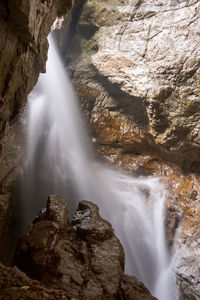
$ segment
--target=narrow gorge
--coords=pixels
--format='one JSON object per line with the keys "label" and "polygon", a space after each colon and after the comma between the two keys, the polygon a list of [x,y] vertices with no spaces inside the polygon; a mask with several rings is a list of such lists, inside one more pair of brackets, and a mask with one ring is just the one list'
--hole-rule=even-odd
{"label": "narrow gorge", "polygon": [[0,2],[1,39],[0,54],[0,115],[0,268],[0,299],[117,299],[200,300],[199,266],[200,218],[200,183],[199,112],[200,34],[199,30],[200,2],[196,0],[156,0],[111,0],[105,1],[85,0],[65,1],[61,0],[41,1],[8,0]]}

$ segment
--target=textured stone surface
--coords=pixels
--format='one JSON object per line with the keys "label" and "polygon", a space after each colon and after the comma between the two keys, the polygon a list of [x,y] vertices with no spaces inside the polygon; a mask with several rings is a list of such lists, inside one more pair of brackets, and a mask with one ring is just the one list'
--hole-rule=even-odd
{"label": "textured stone surface", "polygon": [[22,300],[28,300],[26,299],[34,300],[36,299],[41,300],[45,299],[56,300],[79,300],[68,296],[67,292],[60,290],[49,289],[42,285],[37,281],[31,279],[16,267],[7,267],[0,263],[0,300],[16,300],[14,299]]}
{"label": "textured stone surface", "polygon": [[[198,280],[199,251],[198,247],[200,214],[199,202],[200,142],[199,128],[200,120],[199,84],[200,68],[199,32],[200,18],[200,2],[196,0],[192,1],[178,0],[170,1],[164,0],[150,1],[146,0],[138,1],[123,0],[95,1],[85,1],[85,6],[80,7],[80,1],[76,1],[77,6],[74,11],[74,15],[79,10],[79,21],[68,23],[68,42],[70,46],[66,52],[67,41],[60,45],[66,54],[65,59],[92,133],[98,151],[111,163],[135,176],[142,176],[155,175],[162,176],[170,191],[167,203],[166,229],[170,247],[172,246],[177,228],[182,229],[182,234],[176,239],[180,249],[177,253],[177,273],[183,299],[198,299],[200,292]],[[72,26],[76,26],[76,30],[72,30]]]}
{"label": "textured stone surface", "polygon": [[93,203],[86,201],[80,202],[70,225],[67,215],[67,207],[63,199],[57,196],[52,196],[48,199],[46,210],[42,211],[25,233],[20,240],[17,248],[15,262],[19,268],[25,272],[31,277],[37,279],[47,286],[56,289],[61,289],[66,291],[70,297],[87,300],[100,299],[128,299],[132,300],[141,299],[151,300],[155,299],[144,286],[135,278],[130,276],[124,275],[124,252],[120,241],[115,237],[114,232],[110,223],[100,217],[98,207]]}
{"label": "textured stone surface", "polygon": [[[181,170],[176,166],[171,163],[164,162],[160,157],[146,153],[125,153],[120,149],[112,148],[105,145],[97,147],[101,155],[105,157],[106,161],[116,166],[121,169],[122,168],[131,175],[136,176],[158,176],[162,179],[163,183],[167,185],[169,191],[167,196],[166,209],[166,231],[169,247],[175,254],[175,261],[177,276],[177,281],[180,288],[181,300],[195,299],[195,300],[199,299],[200,292],[199,279],[199,243],[200,231],[199,227],[200,221],[200,178],[194,174],[183,175]],[[141,187],[147,196],[148,198],[148,189]]]}
{"label": "textured stone surface", "polygon": [[199,244],[200,240],[199,235],[197,236],[194,242],[194,239],[190,237],[186,240],[184,244],[181,244],[179,249],[178,250],[179,259],[177,263],[177,267],[176,271],[177,275],[177,279],[180,289],[180,300],[199,300],[200,294],[200,284],[199,280],[200,274],[199,263]]}
{"label": "textured stone surface", "polygon": [[[67,38],[71,45],[67,53],[66,60],[78,93],[81,98],[83,107],[92,126],[93,132],[100,143],[118,144],[124,147],[128,143],[133,149],[138,142],[141,147],[146,147],[168,159],[177,163],[185,170],[200,171],[199,162],[199,123],[200,119],[199,110],[199,78],[200,54],[198,46],[200,42],[199,29],[200,4],[198,0],[188,1],[174,1],[160,0],[152,2],[147,0],[139,1],[122,0],[110,1],[86,1],[81,14],[78,24],[72,21],[70,33]],[[76,31],[72,29],[76,24]],[[80,1],[76,1],[77,6]]]}
{"label": "textured stone surface", "polygon": [[25,103],[28,94],[32,89],[36,82],[40,72],[45,72],[45,65],[48,47],[47,36],[56,17],[66,13],[71,5],[71,0],[58,0],[46,1],[38,0],[32,1],[14,0],[0,1],[0,97],[0,193],[1,195],[0,204],[2,208],[0,211],[0,235],[5,231],[10,219],[11,211],[7,211],[11,206],[9,194],[19,174],[25,156],[23,130],[24,132],[23,120],[17,120],[16,117]]}

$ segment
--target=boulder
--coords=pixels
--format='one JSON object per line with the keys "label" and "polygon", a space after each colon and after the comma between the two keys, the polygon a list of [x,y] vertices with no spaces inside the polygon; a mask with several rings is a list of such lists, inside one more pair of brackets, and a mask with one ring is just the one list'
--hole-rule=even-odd
{"label": "boulder", "polygon": [[99,210],[97,206],[91,202],[85,201],[80,202],[70,224],[67,214],[67,206],[62,198],[58,196],[49,196],[46,209],[42,211],[20,239],[16,250],[15,263],[18,267],[32,278],[36,279],[49,288],[65,290],[68,296],[79,299],[90,300],[97,299],[101,300],[106,299],[141,299],[151,300],[155,299],[144,286],[135,278],[124,274],[124,253],[122,245],[115,235],[110,223],[103,219],[99,214]]}

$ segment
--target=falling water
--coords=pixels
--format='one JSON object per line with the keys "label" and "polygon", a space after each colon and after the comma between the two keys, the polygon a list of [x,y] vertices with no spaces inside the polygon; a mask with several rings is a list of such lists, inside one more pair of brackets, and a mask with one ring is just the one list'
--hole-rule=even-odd
{"label": "falling water", "polygon": [[111,222],[117,235],[125,248],[126,256],[126,272],[134,275],[146,285],[159,300],[175,300],[175,286],[172,269],[172,264],[166,246],[163,219],[164,221],[164,204],[166,196],[166,189],[157,177],[143,178],[133,178],[101,164],[96,160],[88,137],[84,129],[84,125],[80,115],[77,100],[51,37],[47,66],[47,73],[40,75],[38,83],[29,97],[28,112],[28,153],[27,166],[25,174],[24,192],[26,201],[24,201],[27,223],[37,214],[39,209],[45,206],[45,201],[49,194],[61,194],[66,200],[72,215],[79,200],[87,199],[98,204],[101,215]]}

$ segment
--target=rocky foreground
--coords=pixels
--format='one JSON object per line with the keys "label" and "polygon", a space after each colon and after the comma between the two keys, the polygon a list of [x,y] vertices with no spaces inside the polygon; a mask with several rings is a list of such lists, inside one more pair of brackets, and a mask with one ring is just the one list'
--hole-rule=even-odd
{"label": "rocky foreground", "polygon": [[15,259],[15,263],[18,267],[7,267],[0,264],[0,299],[82,299],[86,300],[101,299],[151,300],[155,299],[145,287],[142,283],[138,281],[135,277],[124,274],[124,268],[125,258],[123,248],[120,242],[116,237],[110,223],[100,217],[98,207],[93,203],[86,201],[80,202],[71,222],[68,217],[68,210],[65,202],[60,196],[50,196],[47,202],[47,206],[45,210],[41,211],[34,221],[21,238],[18,244]]}

